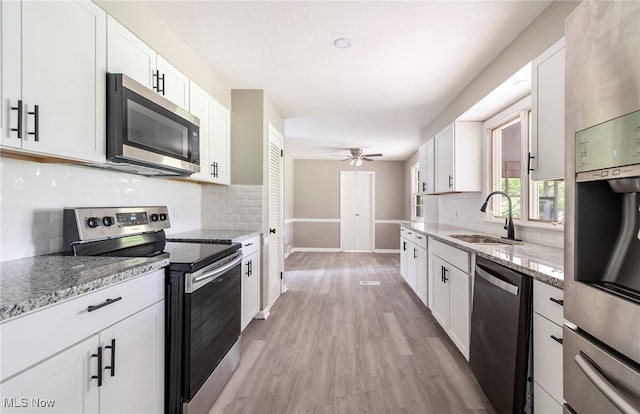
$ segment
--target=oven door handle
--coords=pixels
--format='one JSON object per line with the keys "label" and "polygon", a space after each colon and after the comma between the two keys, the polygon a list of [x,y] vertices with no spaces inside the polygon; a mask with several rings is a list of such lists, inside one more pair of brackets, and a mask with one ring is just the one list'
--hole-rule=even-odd
{"label": "oven door handle", "polygon": [[240,251],[231,256],[231,260],[227,263],[222,266],[216,268],[211,271],[195,277],[191,277],[188,282],[188,286],[186,288],[186,293],[191,293],[195,291],[205,285],[212,282],[230,269],[234,267],[239,264],[242,260],[242,252]]}
{"label": "oven door handle", "polygon": [[581,370],[593,384],[617,409],[626,414],[636,414],[640,413],[640,410],[632,405],[608,380],[588,359],[583,356],[582,353],[576,355],[574,359],[576,363]]}

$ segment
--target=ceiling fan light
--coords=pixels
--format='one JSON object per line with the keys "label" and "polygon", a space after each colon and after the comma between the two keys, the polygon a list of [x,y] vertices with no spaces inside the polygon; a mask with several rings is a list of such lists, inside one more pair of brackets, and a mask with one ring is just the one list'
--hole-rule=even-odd
{"label": "ceiling fan light", "polygon": [[352,167],[354,165],[356,161],[355,159],[351,159],[349,162],[349,163]]}
{"label": "ceiling fan light", "polygon": [[360,167],[363,163],[363,160],[359,158],[355,161],[355,163],[356,167]]}

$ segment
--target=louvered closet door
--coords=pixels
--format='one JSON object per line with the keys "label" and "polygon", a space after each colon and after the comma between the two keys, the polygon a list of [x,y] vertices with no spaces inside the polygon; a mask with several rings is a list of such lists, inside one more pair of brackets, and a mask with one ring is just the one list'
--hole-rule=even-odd
{"label": "louvered closet door", "polygon": [[282,156],[283,140],[280,134],[269,124],[269,171],[268,194],[268,222],[269,226],[268,259],[268,305],[273,304],[278,296],[285,290],[284,275],[282,264],[283,241],[282,234],[282,174],[283,170],[282,165]]}

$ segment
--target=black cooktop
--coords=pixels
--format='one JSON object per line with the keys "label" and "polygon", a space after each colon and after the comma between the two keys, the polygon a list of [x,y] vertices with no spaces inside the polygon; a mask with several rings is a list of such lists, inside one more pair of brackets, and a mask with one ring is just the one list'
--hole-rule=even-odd
{"label": "black cooktop", "polygon": [[232,254],[241,248],[241,243],[228,243],[216,244],[200,243],[178,242],[167,242],[164,247],[164,254],[168,254],[170,261],[170,270],[193,272]]}

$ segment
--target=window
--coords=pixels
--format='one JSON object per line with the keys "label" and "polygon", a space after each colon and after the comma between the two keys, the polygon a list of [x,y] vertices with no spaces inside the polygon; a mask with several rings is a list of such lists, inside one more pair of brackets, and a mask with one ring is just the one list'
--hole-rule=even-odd
{"label": "window", "polygon": [[[512,213],[514,220],[518,220],[522,223],[529,222],[543,222],[556,224],[564,221],[564,180],[532,181],[528,172],[528,155],[530,151],[531,123],[531,112],[528,107],[515,110],[513,116],[495,125],[488,125],[491,131],[491,162],[492,168],[491,177],[492,191],[502,191],[510,196],[512,203]],[[508,198],[496,194],[492,199],[491,210],[493,216],[503,218],[508,217],[509,205]]]}
{"label": "window", "polygon": [[425,211],[424,210],[424,197],[422,194],[418,194],[420,187],[420,176],[419,163],[415,163],[411,168],[412,179],[411,180],[411,198],[412,220],[418,220],[424,218]]}

